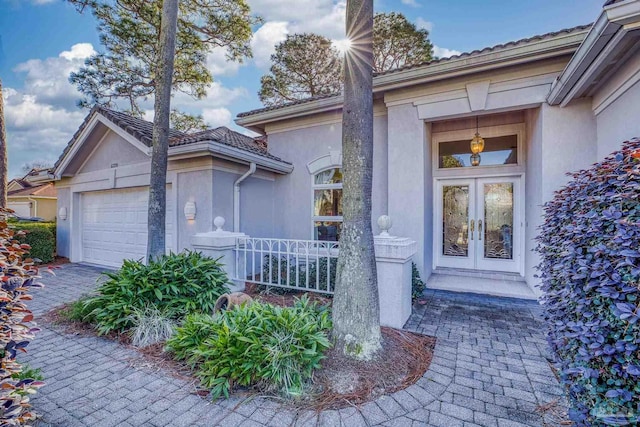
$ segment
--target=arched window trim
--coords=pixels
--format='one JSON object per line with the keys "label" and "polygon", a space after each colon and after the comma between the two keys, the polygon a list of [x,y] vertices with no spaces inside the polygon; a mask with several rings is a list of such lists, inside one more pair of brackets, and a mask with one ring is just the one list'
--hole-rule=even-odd
{"label": "arched window trim", "polygon": [[325,155],[307,164],[307,168],[310,174],[311,186],[310,198],[311,208],[311,235],[313,240],[317,239],[315,224],[317,222],[337,222],[342,223],[344,217],[340,216],[321,216],[315,215],[315,190],[342,190],[343,183],[323,184],[316,184],[315,180],[317,175],[329,170],[337,168],[342,169],[342,156],[340,151],[331,151],[329,155]]}

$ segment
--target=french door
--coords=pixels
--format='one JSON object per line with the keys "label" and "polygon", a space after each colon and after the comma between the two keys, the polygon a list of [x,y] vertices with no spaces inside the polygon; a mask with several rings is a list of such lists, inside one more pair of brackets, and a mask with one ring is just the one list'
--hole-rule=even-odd
{"label": "french door", "polygon": [[492,178],[447,179],[437,180],[435,255],[436,265],[443,267],[511,272],[521,272],[521,258],[520,247],[522,236],[521,211],[520,177],[498,177]]}

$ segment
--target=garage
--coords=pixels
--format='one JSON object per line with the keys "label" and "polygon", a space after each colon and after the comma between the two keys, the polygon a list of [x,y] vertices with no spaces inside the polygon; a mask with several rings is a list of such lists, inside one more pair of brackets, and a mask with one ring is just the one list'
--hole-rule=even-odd
{"label": "garage", "polygon": [[[145,257],[147,241],[148,186],[122,189],[81,193],[81,258],[83,262],[104,266],[119,267],[124,259],[141,259]],[[167,205],[167,214],[166,237],[167,247],[171,247],[173,224],[173,210]]]}

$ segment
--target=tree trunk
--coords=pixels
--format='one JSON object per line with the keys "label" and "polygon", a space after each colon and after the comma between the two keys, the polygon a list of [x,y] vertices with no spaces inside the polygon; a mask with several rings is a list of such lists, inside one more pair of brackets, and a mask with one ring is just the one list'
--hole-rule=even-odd
{"label": "tree trunk", "polygon": [[151,173],[149,195],[148,220],[148,233],[147,256],[149,260],[159,257],[165,253],[166,190],[166,181],[169,138],[170,108],[171,93],[177,28],[178,0],[164,0],[163,3],[159,45],[160,56],[156,74],[156,87],[152,144]]}
{"label": "tree trunk", "polygon": [[2,82],[0,78],[0,208],[7,208],[7,176],[8,172],[7,145],[4,112],[4,100],[2,94]]}
{"label": "tree trunk", "polygon": [[371,209],[373,154],[373,107],[372,78],[373,50],[372,46],[373,0],[348,0],[346,12],[347,38],[351,41],[351,47],[345,56],[344,100],[342,130],[343,175],[343,222],[340,240],[340,248],[333,308],[333,332],[336,343],[349,356],[363,360],[371,360],[381,347],[381,335],[379,321],[379,303],[373,234],[371,226]]}

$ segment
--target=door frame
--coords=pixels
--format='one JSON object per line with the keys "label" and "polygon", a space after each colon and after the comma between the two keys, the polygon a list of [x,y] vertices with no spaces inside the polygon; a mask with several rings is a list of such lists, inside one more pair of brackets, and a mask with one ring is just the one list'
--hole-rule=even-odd
{"label": "door frame", "polygon": [[436,179],[434,193],[434,214],[434,236],[433,240],[434,250],[434,269],[436,264],[441,267],[465,269],[475,269],[475,240],[473,245],[469,228],[467,228],[467,257],[461,257],[449,256],[442,254],[443,217],[442,190],[445,185],[458,186],[468,186],[469,190],[468,211],[468,221],[476,210],[476,197],[472,197],[475,193],[475,178],[453,178],[451,179]]}
{"label": "door frame", "polygon": [[[483,230],[486,230],[486,219],[483,212],[484,202],[484,191],[479,189],[486,183],[513,183],[513,229],[520,232],[513,232],[512,239],[512,268],[505,272],[521,273],[523,262],[522,258],[523,252],[517,249],[522,247],[523,234],[525,231],[523,225],[524,223],[521,210],[521,206],[523,200],[521,182],[521,178],[514,176],[505,176],[503,177],[480,177],[476,179],[477,215],[482,216],[485,224]],[[481,271],[506,271],[499,268],[501,264],[503,265],[509,262],[509,260],[488,259],[484,257],[484,244],[482,244],[482,249],[477,253],[476,268]],[[521,224],[517,228],[516,224]]]}
{"label": "door frame", "polygon": [[[478,174],[471,177],[433,177],[433,221],[432,225],[433,229],[432,248],[432,271],[435,271],[438,267],[468,269],[464,267],[446,267],[439,263],[441,258],[440,251],[440,245],[442,222],[442,205],[439,199],[441,183],[467,183],[478,179],[505,178],[519,178],[519,185],[518,183],[519,194],[517,197],[514,193],[514,236],[515,234],[516,226],[520,234],[519,242],[513,246],[514,258],[518,260],[519,265],[517,269],[517,273],[524,278],[525,262],[525,246],[526,242],[525,213],[525,199],[526,185],[524,172],[517,173],[494,173]],[[476,269],[474,259],[474,266],[469,269],[480,272],[493,270],[486,270]],[[476,200],[470,202],[470,207],[476,205]],[[516,218],[518,218],[520,224],[516,224]]]}

